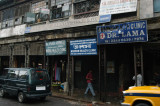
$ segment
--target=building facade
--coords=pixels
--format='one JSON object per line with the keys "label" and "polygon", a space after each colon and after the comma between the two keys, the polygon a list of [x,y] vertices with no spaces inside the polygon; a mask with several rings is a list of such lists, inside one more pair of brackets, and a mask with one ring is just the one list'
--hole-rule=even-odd
{"label": "building facade", "polygon": [[[56,88],[61,83],[68,82],[68,95],[72,95],[78,91],[84,91],[86,87],[86,81],[85,77],[89,69],[93,69],[94,79],[95,79],[93,84],[96,92],[99,96],[101,100],[105,101],[107,96],[120,96],[122,91],[135,84],[132,78],[140,69],[143,79],[143,85],[150,85],[154,83],[153,79],[154,75],[153,73],[159,71],[160,55],[159,41],[160,29],[160,5],[160,0],[151,0],[147,2],[144,0],[134,0],[130,1],[120,0],[115,1],[113,0],[0,0],[0,63],[1,73],[3,73],[3,68],[10,67],[24,67],[45,68],[49,70],[52,82],[52,86]],[[145,21],[145,32],[136,32],[135,29],[138,30],[144,26],[138,23]],[[104,36],[111,38],[110,41],[101,42],[101,40],[105,39]],[[133,35],[137,36],[141,35],[146,37],[146,39],[136,38]],[[118,36],[125,36],[127,38],[121,41]],[[134,34],[127,33],[126,35],[124,33],[127,29]],[[75,50],[82,50],[83,52],[79,53]],[[137,39],[135,40],[126,40],[129,38]],[[126,25],[125,27],[121,27],[122,25]],[[96,40],[96,47],[95,44],[95,38]],[[132,30],[131,27],[135,27]],[[95,48],[92,48],[93,44]]]}

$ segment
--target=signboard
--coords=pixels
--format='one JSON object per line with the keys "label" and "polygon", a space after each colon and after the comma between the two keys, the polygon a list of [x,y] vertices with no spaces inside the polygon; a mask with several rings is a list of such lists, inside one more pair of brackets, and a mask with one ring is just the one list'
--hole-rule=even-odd
{"label": "signboard", "polygon": [[66,49],[66,41],[65,40],[61,40],[59,41],[50,41],[45,43],[46,49],[46,56],[53,55],[66,55],[67,50]]}
{"label": "signboard", "polygon": [[99,13],[100,17],[101,15],[112,14],[116,14],[130,12],[136,11],[137,5],[137,0],[101,0],[100,8]]}
{"label": "signboard", "polygon": [[104,26],[97,26],[97,36],[98,44],[110,44],[119,43],[136,42],[144,42],[148,41],[147,26],[147,22],[145,21],[137,21],[135,22],[131,22],[119,24]]}
{"label": "signboard", "polygon": [[99,23],[101,23],[110,22],[111,20],[111,15],[110,14],[108,15],[104,15],[100,16]]}
{"label": "signboard", "polygon": [[70,54],[71,56],[84,55],[97,55],[97,43],[96,38],[91,38],[93,39],[86,39],[78,40],[74,40],[70,41]]}

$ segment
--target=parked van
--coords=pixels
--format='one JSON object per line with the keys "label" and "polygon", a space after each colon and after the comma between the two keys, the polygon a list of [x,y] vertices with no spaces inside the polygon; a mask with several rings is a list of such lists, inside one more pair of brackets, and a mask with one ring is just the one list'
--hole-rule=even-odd
{"label": "parked van", "polygon": [[51,95],[51,88],[50,79],[47,70],[42,69],[26,68],[5,68],[3,71],[2,77],[1,75],[0,78],[0,97],[4,97],[6,94],[13,95],[17,96],[20,103],[25,102],[27,98],[40,98],[41,100],[45,100],[46,96]]}

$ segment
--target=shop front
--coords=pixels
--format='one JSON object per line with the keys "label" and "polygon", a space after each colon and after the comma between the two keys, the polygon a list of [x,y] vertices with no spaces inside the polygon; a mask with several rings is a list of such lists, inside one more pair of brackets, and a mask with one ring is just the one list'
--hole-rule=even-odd
{"label": "shop front", "polygon": [[67,77],[67,41],[65,40],[59,40],[57,41],[47,41],[45,44],[47,63],[48,64],[46,64],[49,71],[50,77],[51,77],[52,91],[55,93],[63,93],[67,94],[68,90]]}
{"label": "shop front", "polygon": [[143,44],[148,41],[147,26],[147,22],[145,21],[138,21],[134,22],[130,22],[118,24],[102,26],[97,26],[97,37],[99,48],[99,61],[100,59],[99,68],[100,79],[99,81],[101,94],[100,92],[100,99],[104,101],[111,96],[120,97],[122,93],[123,90],[128,89],[128,87],[132,86],[137,85],[137,82],[132,79],[134,75],[135,75],[139,72],[139,70],[142,75],[142,85],[144,85],[144,75],[143,52]]}
{"label": "shop front", "polygon": [[14,50],[12,51],[11,52],[12,55],[10,57],[10,61],[12,65],[10,66],[13,67],[17,68],[20,67],[25,67],[25,56],[26,48],[24,44],[15,44],[12,49]]}
{"label": "shop front", "polygon": [[45,54],[45,49],[44,51],[45,47],[45,46],[44,42],[32,42],[34,43],[30,43],[28,49],[28,56],[29,54],[28,59],[29,63],[29,67],[36,68],[43,68],[44,70],[45,66],[46,59]]}
{"label": "shop front", "polygon": [[[74,89],[74,94],[81,97],[82,95],[84,96],[85,91],[87,87],[87,83],[86,76],[90,69],[91,71],[92,69],[93,80],[92,85],[94,90],[97,96],[98,94],[99,87],[98,82],[99,78],[98,61],[97,44],[97,39],[95,38],[88,38],[86,39],[82,39],[70,40],[70,56],[72,57],[73,61],[72,67],[73,73],[72,72],[73,78],[72,76],[74,82],[72,84],[72,89]],[[88,95],[92,96],[91,95],[90,92],[89,90]]]}
{"label": "shop front", "polygon": [[1,45],[0,50],[0,74],[4,73],[1,71],[5,68],[8,68],[9,66],[9,62],[10,50],[8,46],[9,45]]}

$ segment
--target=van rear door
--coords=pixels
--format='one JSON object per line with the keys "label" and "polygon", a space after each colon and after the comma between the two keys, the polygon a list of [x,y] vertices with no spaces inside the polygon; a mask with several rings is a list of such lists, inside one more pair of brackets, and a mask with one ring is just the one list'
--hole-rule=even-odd
{"label": "van rear door", "polygon": [[34,69],[29,72],[31,73],[30,77],[31,75],[30,80],[31,84],[29,85],[31,85],[30,87],[30,91],[33,95],[34,93],[37,94],[42,93],[46,93],[50,92],[50,79],[48,73],[48,71],[46,70],[38,69]]}

